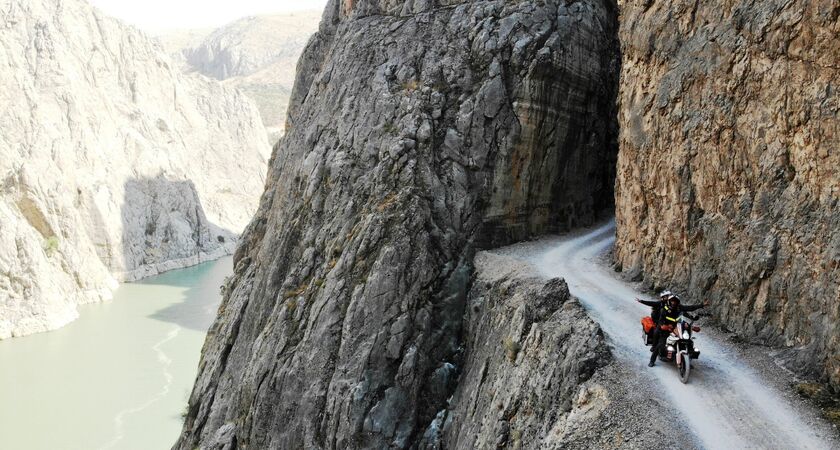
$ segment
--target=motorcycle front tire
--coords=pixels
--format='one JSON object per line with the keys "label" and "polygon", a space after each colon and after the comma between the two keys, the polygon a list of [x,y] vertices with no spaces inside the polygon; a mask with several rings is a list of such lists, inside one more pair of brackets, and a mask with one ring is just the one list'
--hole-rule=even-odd
{"label": "motorcycle front tire", "polygon": [[682,363],[679,366],[679,371],[680,379],[683,384],[687,384],[689,379],[691,368],[691,359],[687,353],[681,353],[681,359]]}

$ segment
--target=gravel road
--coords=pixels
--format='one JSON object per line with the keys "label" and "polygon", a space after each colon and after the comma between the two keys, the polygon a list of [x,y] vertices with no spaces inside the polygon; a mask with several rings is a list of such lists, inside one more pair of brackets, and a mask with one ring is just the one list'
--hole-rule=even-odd
{"label": "gravel road", "polygon": [[538,269],[544,276],[565,278],[573,295],[577,296],[593,318],[602,326],[622,370],[637,373],[664,397],[663,414],[674,414],[675,430],[685,430],[693,436],[685,436],[684,446],[714,449],[840,449],[836,429],[819,417],[817,412],[790,392],[779,379],[793,377],[767,362],[771,359],[766,352],[750,346],[737,346],[722,333],[709,328],[695,335],[702,355],[693,367],[689,384],[682,384],[673,365],[660,362],[653,368],[646,367],[650,351],[642,344],[640,318],[649,313],[649,308],[632,301],[636,297],[651,299],[635,285],[623,280],[605,264],[605,256],[614,244],[615,225],[612,221],[595,227],[558,237],[551,237],[492,251],[524,260]]}

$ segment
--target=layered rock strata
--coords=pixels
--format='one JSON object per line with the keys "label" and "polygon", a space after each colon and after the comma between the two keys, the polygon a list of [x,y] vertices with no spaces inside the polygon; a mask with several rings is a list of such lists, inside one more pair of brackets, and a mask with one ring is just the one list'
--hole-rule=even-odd
{"label": "layered rock strata", "polygon": [[838,80],[840,76],[840,5],[830,0],[777,0],[758,2],[736,0],[709,3],[691,1],[624,3],[622,13],[623,71],[620,98],[620,152],[616,190],[618,236],[615,256],[626,272],[644,276],[653,286],[677,286],[692,300],[711,299],[713,316],[725,327],[752,341],[789,348],[782,356],[790,366],[840,384],[840,169],[840,134]]}
{"label": "layered rock strata", "polygon": [[235,274],[227,285],[221,311],[208,337],[178,448],[359,448],[408,447],[417,444],[456,388],[450,369],[463,355],[462,333],[475,249],[592,222],[598,209],[612,202],[610,161],[615,157],[614,99],[618,64],[615,5],[601,1],[333,1],[328,4],[320,30],[311,40],[300,61],[284,136],[271,159],[266,192],[235,256]]}
{"label": "layered rock strata", "polygon": [[152,41],[136,30],[106,17],[81,0],[13,0],[0,3],[0,105],[0,255],[0,339],[58,328],[77,317],[76,305],[106,299],[118,280],[131,280],[172,268],[198,263],[233,251],[237,232],[244,228],[254,211],[262,188],[268,152],[257,108],[240,94],[207,80],[182,75]]}

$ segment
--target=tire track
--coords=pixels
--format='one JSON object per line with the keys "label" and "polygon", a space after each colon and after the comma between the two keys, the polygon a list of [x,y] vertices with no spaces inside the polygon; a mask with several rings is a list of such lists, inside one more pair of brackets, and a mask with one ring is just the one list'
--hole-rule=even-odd
{"label": "tire track", "polygon": [[634,297],[648,298],[599,263],[599,258],[613,247],[615,230],[614,220],[605,225],[559,240],[525,257],[546,276],[565,278],[572,293],[580,299],[595,320],[600,323],[617,357],[641,373],[648,373],[663,390],[675,408],[662,414],[678,412],[679,417],[695,434],[694,439],[698,445],[711,449],[733,448],[748,449],[812,449],[819,450],[839,448],[827,428],[801,412],[799,407],[788,401],[756,372],[736,357],[728,346],[703,333],[696,335],[702,357],[692,367],[691,379],[686,386],[679,382],[675,366],[661,362],[653,368],[648,368],[649,348],[642,345],[640,318],[649,313],[649,309],[633,301]]}

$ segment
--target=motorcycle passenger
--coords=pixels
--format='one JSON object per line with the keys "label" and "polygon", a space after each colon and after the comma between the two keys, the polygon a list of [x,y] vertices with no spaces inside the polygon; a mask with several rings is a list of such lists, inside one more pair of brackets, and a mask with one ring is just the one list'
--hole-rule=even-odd
{"label": "motorcycle passenger", "polygon": [[[708,301],[697,305],[682,305],[678,295],[670,294],[666,300],[660,302],[659,308],[660,312],[653,335],[653,343],[651,347],[651,357],[648,366],[653,367],[658,356],[664,351],[668,335],[676,324],[679,318],[683,313],[697,310],[708,305]],[[655,302],[647,302],[637,299],[639,303],[649,305]]]}
{"label": "motorcycle passenger", "polygon": [[652,308],[651,313],[651,318],[653,319],[654,323],[658,323],[659,319],[660,312],[665,302],[670,296],[675,295],[669,290],[665,290],[660,293],[660,301],[647,301],[636,298],[636,301]]}

